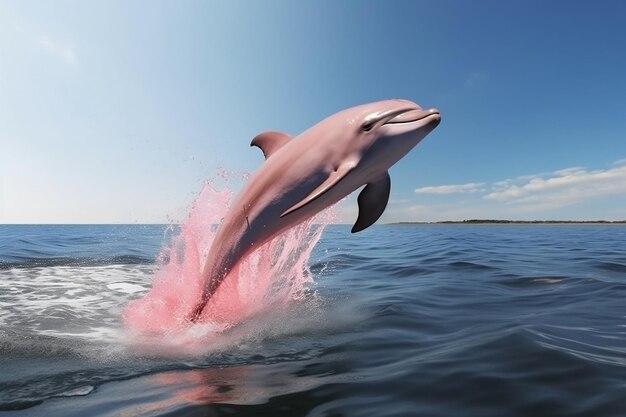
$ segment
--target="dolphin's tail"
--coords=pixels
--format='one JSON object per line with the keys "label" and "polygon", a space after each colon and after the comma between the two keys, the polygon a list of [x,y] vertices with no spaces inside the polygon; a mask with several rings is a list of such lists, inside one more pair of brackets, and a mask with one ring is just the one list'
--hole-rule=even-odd
{"label": "dolphin's tail", "polygon": [[189,313],[191,314],[187,315],[187,320],[192,323],[196,323],[201,315],[206,305],[206,301],[204,299]]}
{"label": "dolphin's tail", "polygon": [[209,300],[215,292],[223,280],[226,274],[222,274],[218,279],[214,278],[209,280],[209,285],[203,288],[202,294],[199,302],[191,312],[187,316],[187,320],[192,323],[196,323],[202,314],[205,307]]}

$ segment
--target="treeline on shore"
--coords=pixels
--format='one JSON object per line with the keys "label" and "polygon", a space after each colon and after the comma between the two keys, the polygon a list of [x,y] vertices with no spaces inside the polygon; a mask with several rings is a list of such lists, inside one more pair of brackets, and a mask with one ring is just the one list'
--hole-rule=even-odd
{"label": "treeline on shore", "polygon": [[469,220],[455,221],[422,222],[399,222],[393,224],[626,224],[626,220],[613,221],[603,220],[590,220],[586,221],[576,220],[508,220],[486,219],[467,219]]}

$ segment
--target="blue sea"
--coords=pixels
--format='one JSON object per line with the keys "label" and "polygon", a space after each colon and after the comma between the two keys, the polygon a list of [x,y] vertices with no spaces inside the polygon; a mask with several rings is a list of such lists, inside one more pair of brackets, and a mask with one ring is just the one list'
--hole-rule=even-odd
{"label": "blue sea", "polygon": [[293,308],[259,326],[244,323],[225,332],[223,341],[202,355],[162,354],[129,344],[119,317],[125,304],[149,290],[159,250],[177,230],[163,225],[0,225],[0,414],[23,416],[329,416],[535,416],[626,416],[626,225],[472,225],[378,225],[354,235],[343,225],[327,226],[309,261],[316,302]]}

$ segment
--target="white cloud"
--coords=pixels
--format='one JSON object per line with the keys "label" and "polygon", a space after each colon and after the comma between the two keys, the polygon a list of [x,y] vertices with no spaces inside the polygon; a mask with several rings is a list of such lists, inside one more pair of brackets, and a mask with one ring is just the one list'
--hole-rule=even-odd
{"label": "white cloud", "polygon": [[607,169],[591,170],[578,166],[554,171],[516,177],[488,183],[471,183],[424,187],[416,189],[415,193],[439,195],[457,193],[459,197],[452,200],[415,204],[399,204],[395,217],[404,219],[408,218],[426,221],[478,218],[528,219],[561,217],[586,218],[623,219],[625,211],[602,205],[602,211],[598,212],[596,207],[593,212],[584,215],[585,203],[595,204],[595,200],[612,197],[613,204],[626,198],[626,158],[612,163]]}
{"label": "white cloud", "polygon": [[482,183],[467,183],[465,184],[446,185],[436,186],[431,186],[415,189],[415,193],[434,194],[442,194],[465,193],[469,193],[481,191],[485,191],[482,187],[486,184]]}
{"label": "white cloud", "polygon": [[616,165],[612,168],[591,171],[578,167],[559,170],[549,174],[536,175],[521,181],[519,179],[502,181],[494,185],[492,192],[484,196],[485,199],[512,204],[529,211],[535,211],[558,208],[578,203],[595,198],[622,193],[626,193],[626,165]]}
{"label": "white cloud", "polygon": [[[581,174],[585,172],[585,169],[582,167],[570,167],[572,168],[568,168],[555,171],[553,174],[559,176],[567,176]],[[537,175],[535,176],[539,176],[541,175]]]}
{"label": "white cloud", "polygon": [[37,45],[49,54],[61,60],[67,64],[72,66],[77,63],[77,59],[76,54],[73,47],[69,45],[59,43],[52,40],[46,36],[41,36],[37,41]]}

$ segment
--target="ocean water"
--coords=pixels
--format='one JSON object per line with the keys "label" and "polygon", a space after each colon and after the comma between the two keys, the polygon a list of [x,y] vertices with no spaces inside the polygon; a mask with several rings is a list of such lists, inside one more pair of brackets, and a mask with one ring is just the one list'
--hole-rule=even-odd
{"label": "ocean water", "polygon": [[179,231],[163,225],[0,226],[0,414],[23,416],[552,416],[626,416],[626,225],[377,225],[359,234],[350,234],[348,225],[327,226],[307,262],[312,283],[307,294],[275,309],[263,309],[230,327],[215,329],[202,348],[190,349],[175,331],[139,339],[123,324],[122,313],[130,301],[141,298],[150,288],[162,247]]}

